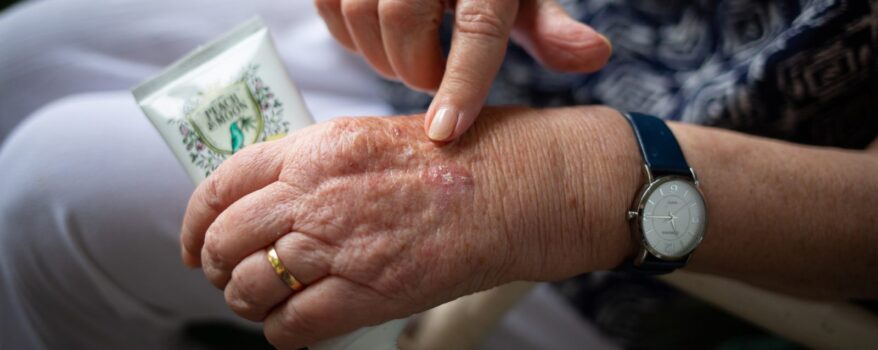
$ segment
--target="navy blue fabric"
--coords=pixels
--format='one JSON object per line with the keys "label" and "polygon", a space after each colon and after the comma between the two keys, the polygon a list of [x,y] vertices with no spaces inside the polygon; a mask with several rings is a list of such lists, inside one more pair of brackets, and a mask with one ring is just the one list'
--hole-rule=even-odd
{"label": "navy blue fabric", "polygon": [[[538,107],[596,104],[608,105],[619,110],[644,113],[665,119],[718,127],[801,143],[863,149],[878,133],[878,2],[865,0],[596,0],[561,1],[572,15],[603,33],[613,42],[614,54],[605,68],[593,74],[563,74],[544,69],[519,47],[512,44],[489,96],[488,104],[516,104]],[[412,92],[399,84],[388,88],[387,99],[401,112],[421,112],[429,105],[430,96]],[[442,36],[446,46],[449,41],[450,33],[447,26]]]}
{"label": "navy blue fabric", "polygon": [[664,121],[656,117],[638,113],[625,113],[626,118],[631,124],[645,163],[655,177],[670,175],[675,175],[691,177],[691,171],[683,153],[675,137]]}

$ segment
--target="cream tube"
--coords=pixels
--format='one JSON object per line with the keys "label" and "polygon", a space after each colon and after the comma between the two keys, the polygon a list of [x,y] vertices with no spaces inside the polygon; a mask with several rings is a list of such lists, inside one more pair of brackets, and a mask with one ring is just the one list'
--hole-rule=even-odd
{"label": "cream tube", "polygon": [[[266,27],[259,18],[253,18],[215,41],[196,50],[172,65],[162,73],[136,87],[132,91],[139,105],[167,143],[192,180],[197,184],[209,176],[225,159],[246,146],[283,137],[288,133],[312,124],[312,119],[298,90],[290,79],[279,57]],[[405,320],[395,320],[378,326],[364,328],[349,334],[309,347],[315,350],[351,350],[396,349],[396,340],[405,324]]]}
{"label": "cream tube", "polygon": [[174,64],[162,73],[134,88],[133,93],[139,105],[165,140],[194,182],[199,184],[229,156],[250,144],[282,137],[291,132],[314,123],[299,92],[289,78],[277,54],[267,29],[259,18],[247,22],[215,41],[198,49]]}

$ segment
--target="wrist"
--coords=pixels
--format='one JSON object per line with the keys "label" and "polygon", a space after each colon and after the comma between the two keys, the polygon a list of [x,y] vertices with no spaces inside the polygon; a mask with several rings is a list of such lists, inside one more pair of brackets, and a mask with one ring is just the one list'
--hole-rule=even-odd
{"label": "wrist", "polygon": [[639,154],[630,127],[617,111],[603,107],[579,107],[575,108],[534,110],[503,110],[500,118],[481,117],[482,123],[477,124],[479,143],[491,148],[483,150],[491,161],[485,165],[497,181],[492,182],[493,204],[502,214],[502,225],[499,229],[509,242],[504,280],[555,280],[594,270],[614,268],[633,252],[630,233],[625,214],[639,186],[641,179]]}
{"label": "wrist", "polygon": [[591,271],[613,269],[631,257],[635,249],[626,215],[633,199],[643,183],[642,160],[630,125],[617,110],[606,107],[579,107],[565,110],[571,124],[568,129],[567,150],[569,160],[565,179],[569,182],[566,186],[580,206],[565,206],[565,213],[571,217],[580,216],[579,226],[567,227],[564,234],[581,236],[583,245],[576,248],[579,252],[579,259],[570,259],[576,263],[571,267],[573,275]]}

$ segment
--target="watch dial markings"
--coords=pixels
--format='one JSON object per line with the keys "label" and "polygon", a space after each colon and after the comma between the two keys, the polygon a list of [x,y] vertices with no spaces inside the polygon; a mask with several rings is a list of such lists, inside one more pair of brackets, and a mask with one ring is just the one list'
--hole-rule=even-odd
{"label": "watch dial markings", "polygon": [[[651,193],[646,195],[644,208],[641,226],[646,243],[654,253],[668,257],[678,257],[683,256],[689,252],[695,244],[704,228],[702,219],[705,214],[701,197],[696,188],[688,180],[670,179],[653,189]],[[693,194],[692,198],[688,197]]]}

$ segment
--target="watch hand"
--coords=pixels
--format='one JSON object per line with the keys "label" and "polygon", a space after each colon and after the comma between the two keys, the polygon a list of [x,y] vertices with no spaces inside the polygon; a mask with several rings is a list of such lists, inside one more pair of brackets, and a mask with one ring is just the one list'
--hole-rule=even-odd
{"label": "watch hand", "polygon": [[669,220],[673,230],[675,233],[676,235],[677,231],[677,230],[674,223],[675,219],[675,217],[671,216],[671,220]]}
{"label": "watch hand", "polygon": [[670,216],[658,216],[646,215],[645,218],[660,219],[665,219],[670,220],[674,217]]}
{"label": "watch hand", "polygon": [[672,213],[670,215],[672,216],[680,212],[680,211],[693,205],[695,203],[689,203],[691,204],[682,206]]}

